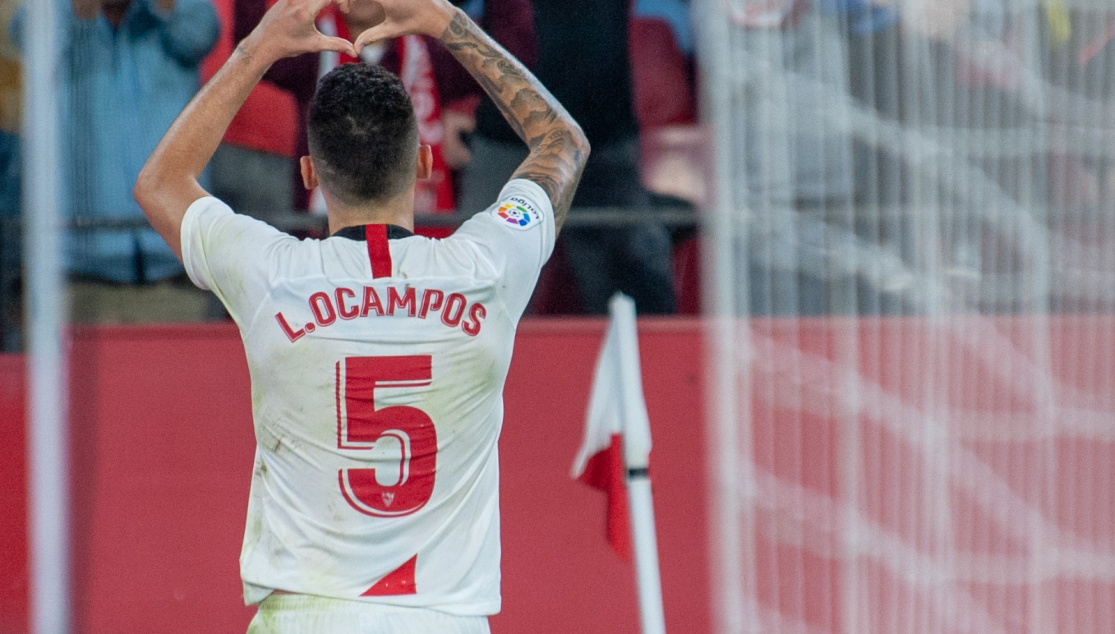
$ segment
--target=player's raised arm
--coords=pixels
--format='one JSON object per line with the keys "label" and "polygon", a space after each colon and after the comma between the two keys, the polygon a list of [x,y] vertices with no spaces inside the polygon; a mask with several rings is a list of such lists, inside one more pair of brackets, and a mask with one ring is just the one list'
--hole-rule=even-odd
{"label": "player's raised arm", "polygon": [[[216,150],[234,116],[270,65],[282,58],[303,53],[330,50],[351,53],[351,44],[345,40],[326,36],[317,31],[313,19],[331,0],[280,0],[267,13],[249,37],[242,41],[227,61],[178,116],[145,164],[134,187],[133,194],[150,223],[181,259],[181,221],[191,204],[207,194],[198,183],[198,178]],[[343,10],[347,10],[348,0],[336,0]]]}
{"label": "player's raised arm", "polygon": [[386,21],[360,34],[355,43],[358,50],[368,43],[405,34],[420,33],[436,37],[445,45],[486,91],[530,150],[530,154],[512,177],[533,180],[544,189],[553,203],[556,230],[560,230],[567,214],[590,151],[589,144],[580,127],[563,107],[522,64],[489,37],[461,11],[445,0],[378,0],[386,10]]}

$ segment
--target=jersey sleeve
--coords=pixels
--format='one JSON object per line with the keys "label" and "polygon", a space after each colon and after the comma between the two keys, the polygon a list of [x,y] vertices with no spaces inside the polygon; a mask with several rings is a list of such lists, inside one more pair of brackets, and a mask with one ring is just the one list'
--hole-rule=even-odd
{"label": "jersey sleeve", "polygon": [[541,269],[552,253],[555,241],[555,224],[552,204],[548,196],[540,186],[530,180],[516,179],[509,182],[502,190],[496,203],[463,224],[452,237],[472,242],[491,265],[500,280],[496,287],[509,313],[517,320],[525,310],[533,291]]}
{"label": "jersey sleeve", "polygon": [[182,254],[184,266],[192,282],[200,288],[214,292],[238,324],[242,325],[252,317],[270,289],[272,264],[282,250],[296,240],[261,221],[236,213],[222,201],[212,197],[204,197],[191,204],[183,218],[181,233]]}

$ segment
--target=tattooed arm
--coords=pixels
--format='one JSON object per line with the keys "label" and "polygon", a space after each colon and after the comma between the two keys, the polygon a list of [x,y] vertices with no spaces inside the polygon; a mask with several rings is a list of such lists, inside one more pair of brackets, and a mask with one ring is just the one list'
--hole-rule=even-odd
{"label": "tattooed arm", "polygon": [[384,6],[387,16],[386,21],[360,34],[355,43],[357,50],[371,42],[410,33],[420,33],[438,37],[487,92],[513,128],[530,149],[530,154],[511,177],[531,180],[543,188],[553,203],[556,228],[559,232],[566,217],[590,151],[589,144],[580,127],[563,107],[526,68],[488,36],[462,12],[444,0],[377,0]]}
{"label": "tattooed arm", "polygon": [[524,66],[481,31],[464,13],[459,10],[441,36],[441,41],[472,74],[493,100],[519,136],[530,147],[530,153],[511,178],[526,178],[539,184],[549,195],[554,206],[556,227],[560,230],[569,209],[589,152],[589,145],[580,127],[560,104]]}

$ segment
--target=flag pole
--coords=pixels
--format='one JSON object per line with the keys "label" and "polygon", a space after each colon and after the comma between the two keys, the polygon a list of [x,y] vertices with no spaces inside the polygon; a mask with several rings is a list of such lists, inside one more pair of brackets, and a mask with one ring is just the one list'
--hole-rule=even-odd
{"label": "flag pole", "polygon": [[650,428],[642,387],[634,302],[629,297],[617,293],[610,302],[610,310],[618,343],[625,472],[628,495],[641,625],[643,634],[666,634],[658,557],[651,482],[648,469],[651,446]]}
{"label": "flag pole", "polygon": [[643,634],[665,634],[665,627],[658,561],[656,536],[654,528],[654,517],[650,479],[645,469],[628,469],[628,481],[627,485],[630,503],[640,618]]}

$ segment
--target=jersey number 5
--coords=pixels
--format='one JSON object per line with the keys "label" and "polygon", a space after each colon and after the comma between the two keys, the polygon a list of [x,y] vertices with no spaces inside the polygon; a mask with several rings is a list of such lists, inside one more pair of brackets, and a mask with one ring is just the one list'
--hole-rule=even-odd
{"label": "jersey number 5", "polygon": [[367,459],[373,466],[366,468],[342,469],[338,474],[341,491],[348,503],[359,512],[376,517],[396,517],[414,513],[427,503],[433,491],[437,456],[437,438],[434,423],[424,411],[411,406],[393,406],[376,409],[375,392],[377,388],[422,387],[432,383],[431,355],[413,356],[351,357],[337,363],[336,394],[339,449],[369,452]]}

